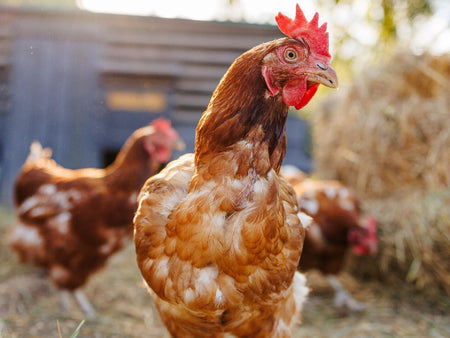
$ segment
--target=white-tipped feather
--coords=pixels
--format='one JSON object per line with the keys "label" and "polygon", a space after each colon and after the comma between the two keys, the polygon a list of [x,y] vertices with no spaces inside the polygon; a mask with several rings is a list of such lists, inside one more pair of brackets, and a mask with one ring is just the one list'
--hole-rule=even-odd
{"label": "white-tipped feather", "polygon": [[33,141],[30,147],[30,152],[27,158],[27,161],[35,162],[39,160],[40,159],[47,158],[51,158],[52,152],[53,151],[49,148],[42,148],[42,145],[37,141]]}

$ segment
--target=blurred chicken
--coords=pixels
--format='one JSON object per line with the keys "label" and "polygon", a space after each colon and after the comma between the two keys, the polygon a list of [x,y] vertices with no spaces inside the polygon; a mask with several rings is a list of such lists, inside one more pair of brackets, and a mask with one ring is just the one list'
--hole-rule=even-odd
{"label": "blurred chicken", "polygon": [[298,5],[294,21],[281,14],[276,17],[279,27],[288,37],[256,46],[236,59],[218,85],[197,127],[195,154],[187,154],[172,162],[160,173],[147,181],[140,194],[138,210],[135,219],[135,241],[138,264],[165,325],[173,337],[221,337],[227,332],[240,337],[289,337],[298,319],[306,293],[304,277],[296,271],[304,240],[304,229],[297,216],[298,207],[295,195],[289,184],[278,175],[286,150],[286,135],[285,126],[289,105],[299,109],[308,103],[321,83],[332,88],[337,87],[337,77],[330,64],[326,26],[318,27],[318,14],[308,23]]}
{"label": "blurred chicken", "polygon": [[[31,152],[16,179],[14,189],[14,201],[19,222],[9,231],[9,241],[12,248],[18,255],[21,261],[43,267],[51,280],[60,290],[72,292],[87,315],[93,316],[94,310],[80,289],[94,272],[101,268],[112,254],[123,247],[125,239],[132,235],[132,219],[137,206],[137,194],[147,178],[156,173],[162,163],[169,161],[174,148],[179,148],[183,144],[167,119],[159,118],[147,126],[136,130],[127,140],[113,164],[104,169],[93,168],[72,170],[61,167],[51,159],[51,150],[47,148],[43,149],[37,141],[31,145]],[[67,292],[63,292],[63,306],[67,307]]]}
{"label": "blurred chicken", "polygon": [[350,247],[355,255],[368,255],[377,253],[377,243],[376,222],[374,218],[370,216],[363,222],[361,218],[361,212],[358,200],[352,190],[338,181],[322,180],[313,180],[294,166],[283,166],[281,173],[293,187],[296,193],[300,210],[312,218],[309,222],[306,220],[307,216],[302,216],[308,224],[304,246],[299,266],[300,271],[306,271],[312,269],[317,269],[327,276],[328,281],[335,291],[335,306],[339,308],[347,308],[354,311],[360,311],[364,309],[364,305],[352,298],[335,276],[343,269],[345,258]]}

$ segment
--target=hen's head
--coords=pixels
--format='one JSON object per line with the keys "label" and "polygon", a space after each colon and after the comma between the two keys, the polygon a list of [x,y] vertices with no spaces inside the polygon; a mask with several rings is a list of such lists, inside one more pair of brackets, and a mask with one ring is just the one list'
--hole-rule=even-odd
{"label": "hen's head", "polygon": [[298,4],[296,10],[296,16],[293,20],[284,15],[279,13],[276,20],[281,31],[289,37],[277,40],[275,48],[263,58],[262,74],[270,96],[274,97],[281,94],[284,102],[289,106],[293,106],[297,109],[304,107],[314,95],[320,84],[333,88],[338,88],[338,79],[335,71],[330,65],[331,58],[328,49],[328,34],[326,30],[326,23],[318,27],[318,12],[309,23]]}
{"label": "hen's head", "polygon": [[149,127],[150,131],[145,138],[144,147],[149,154],[151,158],[160,163],[165,163],[169,161],[172,154],[172,150],[183,150],[185,146],[178,134],[176,130],[172,128],[170,121],[162,117],[154,120]]}
{"label": "hen's head", "polygon": [[359,255],[371,255],[376,253],[378,249],[377,224],[376,220],[373,216],[369,216],[366,220],[364,227],[360,227],[352,229],[348,234],[348,238],[349,242],[352,247],[354,254]]}

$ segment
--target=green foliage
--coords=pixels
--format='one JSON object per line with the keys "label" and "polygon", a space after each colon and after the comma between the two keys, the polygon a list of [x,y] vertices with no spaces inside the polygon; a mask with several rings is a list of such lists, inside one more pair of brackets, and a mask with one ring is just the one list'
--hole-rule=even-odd
{"label": "green foliage", "polygon": [[85,321],[86,320],[82,320],[71,336],[70,338],[76,338],[79,334],[82,326],[84,325]]}
{"label": "green foliage", "polygon": [[382,0],[381,5],[383,10],[383,14],[384,14],[382,18],[381,25],[380,37],[385,40],[396,39],[397,37],[397,29],[395,19],[395,15],[394,0]]}
{"label": "green foliage", "polygon": [[[85,320],[82,320],[79,324],[75,330],[71,335],[70,338],[76,338],[79,334],[81,329],[85,322]],[[58,337],[61,338],[62,338],[61,329],[60,324],[58,319],[57,321]]]}
{"label": "green foliage", "polygon": [[328,12],[332,46],[333,64],[340,76],[341,82],[346,78],[353,77],[355,72],[359,72],[362,67],[379,62],[390,57],[394,51],[398,48],[399,42],[405,47],[410,43],[417,32],[416,22],[420,19],[426,18],[433,14],[432,0],[375,0],[371,1],[349,0],[317,0],[318,11],[322,10]]}

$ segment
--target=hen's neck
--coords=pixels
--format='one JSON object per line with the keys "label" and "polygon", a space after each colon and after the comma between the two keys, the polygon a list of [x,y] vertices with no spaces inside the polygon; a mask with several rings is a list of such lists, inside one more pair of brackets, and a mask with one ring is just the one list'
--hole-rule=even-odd
{"label": "hen's neck", "polygon": [[140,188],[148,177],[152,175],[153,166],[148,154],[142,144],[142,139],[138,139],[126,144],[125,144],[117,156],[116,160],[109,166],[105,170],[105,178],[109,185],[116,187],[119,189],[133,191]]}
{"label": "hen's neck", "polygon": [[[248,169],[255,169],[258,174],[265,174],[272,168],[278,172],[285,154],[286,146],[286,139],[285,126],[288,108],[280,97],[268,97],[266,86],[261,73],[261,61],[267,51],[267,47],[263,45],[254,48],[240,56],[232,65],[219,84],[212,97],[207,109],[204,113],[197,128],[195,154],[197,167],[208,164],[215,157],[227,152],[233,152],[234,164],[238,166],[237,172],[246,175]],[[242,157],[237,153],[243,153]]]}

